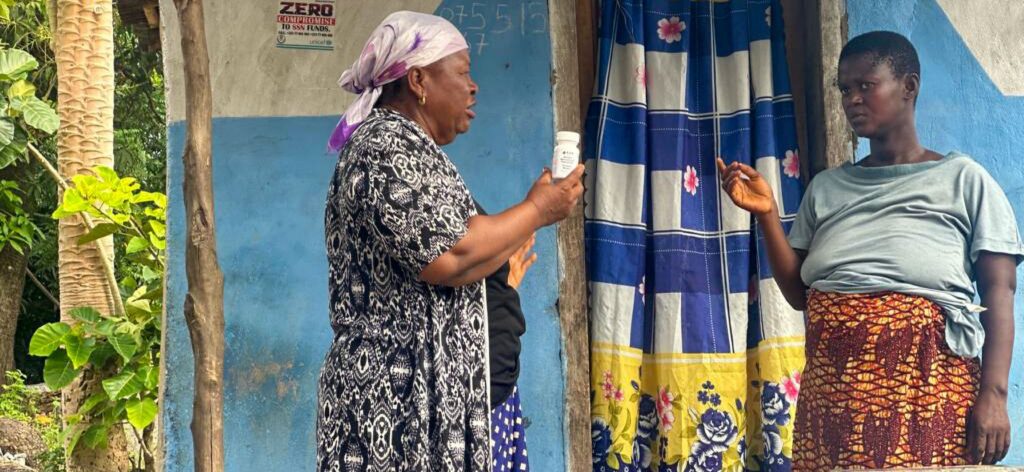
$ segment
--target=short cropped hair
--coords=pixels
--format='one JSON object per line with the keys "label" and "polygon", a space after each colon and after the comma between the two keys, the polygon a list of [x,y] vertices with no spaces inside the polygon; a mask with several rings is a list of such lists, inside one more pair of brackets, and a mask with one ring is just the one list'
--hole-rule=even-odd
{"label": "short cropped hair", "polygon": [[884,62],[889,64],[895,77],[902,77],[912,73],[920,75],[920,64],[917,52],[911,42],[903,35],[888,31],[875,31],[862,34],[850,40],[841,51],[839,62],[849,58],[861,56],[871,56],[876,66]]}

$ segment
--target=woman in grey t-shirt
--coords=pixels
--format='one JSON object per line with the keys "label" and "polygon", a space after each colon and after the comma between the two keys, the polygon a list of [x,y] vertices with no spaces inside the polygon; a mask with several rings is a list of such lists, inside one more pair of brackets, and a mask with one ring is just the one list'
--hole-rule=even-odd
{"label": "woman in grey t-shirt", "polygon": [[[795,470],[940,466],[999,462],[1009,450],[1010,430],[1006,399],[1013,340],[1013,302],[1017,266],[1024,254],[1012,209],[1002,189],[980,165],[961,153],[942,155],[921,146],[915,128],[915,105],[920,85],[920,67],[915,49],[906,38],[893,32],[872,32],[853,38],[841,52],[838,79],[844,111],[856,134],[870,139],[871,154],[862,160],[820,173],[809,187],[787,240],[770,186],[754,169],[739,163],[718,162],[723,187],[736,204],[754,214],[763,230],[775,279],[790,305],[807,311],[807,361],[802,381],[793,452]],[[983,306],[973,305],[976,281]]]}

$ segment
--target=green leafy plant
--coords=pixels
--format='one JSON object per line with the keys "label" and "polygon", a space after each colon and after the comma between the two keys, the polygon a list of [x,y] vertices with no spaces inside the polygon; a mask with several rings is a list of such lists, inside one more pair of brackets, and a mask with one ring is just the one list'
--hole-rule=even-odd
{"label": "green leafy plant", "polygon": [[67,417],[68,455],[80,441],[90,448],[105,447],[109,431],[127,421],[138,433],[151,426],[157,414],[157,398],[159,383],[160,318],[163,298],[162,277],[165,266],[165,247],[166,195],[159,193],[141,191],[137,180],[130,177],[122,178],[111,168],[98,167],[90,174],[76,175],[52,218],[59,219],[85,214],[96,223],[90,231],[79,239],[78,244],[86,244],[113,234],[120,253],[141,268],[124,276],[120,281],[119,289],[124,299],[125,313],[102,313],[90,307],[78,307],[69,312],[78,323],[48,323],[37,330],[30,341],[29,350],[31,355],[46,357],[43,374],[44,382],[53,390],[64,388],[76,379],[87,365],[99,372],[114,372],[101,381],[103,390],[87,398],[76,413]]}
{"label": "green leafy plant", "polygon": [[[52,106],[36,96],[36,87],[28,80],[29,74],[38,68],[38,63],[32,55],[22,50],[3,48],[0,52],[0,116],[0,169],[25,159],[28,148],[30,127],[46,135],[52,134],[58,128],[59,120]],[[39,231],[23,208],[23,201],[17,183],[0,179],[0,251],[9,245],[19,253],[24,254],[24,249],[29,248]],[[0,18],[6,14],[8,7],[0,0]]]}
{"label": "green leafy plant", "polygon": [[42,435],[47,448],[39,457],[42,472],[63,472],[65,459],[62,436],[59,399],[53,398],[48,405],[43,395],[28,388],[25,384],[25,375],[18,371],[5,372],[6,384],[0,388],[0,418],[9,418],[29,424]]}
{"label": "green leafy plant", "polygon": [[23,209],[23,203],[18,186],[15,182],[0,179],[0,251],[9,246],[20,254],[24,254],[24,250],[31,247],[34,239],[40,232]]}

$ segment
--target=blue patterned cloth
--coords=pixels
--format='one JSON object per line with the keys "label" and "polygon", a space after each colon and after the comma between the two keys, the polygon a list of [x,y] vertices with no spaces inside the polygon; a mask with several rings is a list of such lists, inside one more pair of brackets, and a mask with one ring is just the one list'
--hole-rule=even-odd
{"label": "blue patterned cloth", "polygon": [[[733,470],[752,467],[769,456],[787,453],[790,447],[764,440],[759,410],[761,390],[769,382],[787,382],[796,390],[803,361],[803,317],[786,303],[771,275],[762,236],[750,214],[736,207],[720,189],[715,158],[742,162],[756,168],[773,187],[786,231],[792,224],[802,197],[794,108],[787,68],[781,6],[778,0],[609,0],[601,2],[597,79],[586,122],[584,153],[587,166],[585,232],[591,323],[595,470]],[[642,418],[643,398],[652,398],[651,416],[660,425],[654,434],[622,425]],[[699,433],[710,424],[720,429],[713,437]]]}
{"label": "blue patterned cloth", "polygon": [[513,392],[505,402],[491,411],[491,418],[492,472],[511,472],[528,471],[529,467],[525,437],[525,428],[518,391],[518,387],[514,387]]}

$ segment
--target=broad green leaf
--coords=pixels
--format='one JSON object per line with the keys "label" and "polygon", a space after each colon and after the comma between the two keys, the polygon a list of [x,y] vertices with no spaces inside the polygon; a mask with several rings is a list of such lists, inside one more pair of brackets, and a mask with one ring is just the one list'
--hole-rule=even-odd
{"label": "broad green leaf", "polygon": [[145,266],[142,271],[142,275],[144,280],[148,282],[154,280],[162,278],[162,274],[154,270],[147,266]]}
{"label": "broad green leaf", "polygon": [[102,368],[112,356],[118,355],[109,343],[98,343],[97,347],[92,353],[90,360],[91,363],[98,368]]}
{"label": "broad green leaf", "polygon": [[120,179],[118,175],[115,170],[107,166],[98,166],[92,169],[96,172],[100,179],[102,181],[110,183],[117,183]]}
{"label": "broad green leaf", "polygon": [[119,283],[123,290],[127,292],[133,292],[138,286],[138,284],[134,278],[130,275],[125,275],[127,276],[123,277]]}
{"label": "broad green leaf", "polygon": [[37,329],[30,340],[29,353],[34,356],[46,357],[51,355],[63,342],[66,335],[71,332],[71,328],[68,324],[60,322],[46,324]]}
{"label": "broad green leaf", "polygon": [[94,408],[99,404],[107,400],[108,396],[103,392],[98,392],[90,396],[86,401],[82,403],[77,412],[78,414],[83,415],[88,414]]}
{"label": "broad green leaf", "polygon": [[98,322],[101,318],[101,314],[93,308],[89,307],[78,307],[70,310],[69,314],[75,319],[82,322],[94,324]]}
{"label": "broad green leaf", "polygon": [[38,67],[38,63],[34,57],[27,52],[17,49],[2,49],[0,52],[0,79],[4,79],[8,81],[20,80],[26,77],[28,72],[34,70]]}
{"label": "broad green leaf", "polygon": [[101,424],[99,425],[91,425],[82,435],[82,442],[88,447],[92,449],[105,448],[107,444],[109,427],[110,426]]}
{"label": "broad green leaf", "polygon": [[149,238],[151,242],[155,248],[161,251],[166,249],[166,241],[161,237],[154,233],[150,233]]}
{"label": "broad green leaf", "polygon": [[93,227],[93,229],[86,234],[80,237],[77,242],[80,246],[81,245],[94,241],[116,233],[119,228],[118,225],[110,223],[100,223]]}
{"label": "broad green leaf", "polygon": [[16,128],[13,140],[5,146],[0,147],[0,169],[8,166],[13,163],[26,158],[27,146],[27,135],[20,128]]}
{"label": "broad green leaf", "polygon": [[127,370],[116,376],[102,381],[103,389],[111,400],[117,400],[129,397],[138,393],[142,390],[143,386],[141,382],[137,379],[134,371]]}
{"label": "broad green leaf", "polygon": [[126,254],[132,254],[140,252],[144,250],[148,247],[149,243],[144,239],[137,236],[133,236],[130,240],[126,248]]}
{"label": "broad green leaf", "polygon": [[108,337],[113,335],[116,327],[116,321],[109,319],[104,319],[96,324],[97,331],[104,335]]}
{"label": "broad green leaf", "polygon": [[13,83],[8,90],[8,96],[12,99],[19,98],[34,97],[35,95],[36,89],[34,85],[26,80],[20,80]]}
{"label": "broad green leaf", "polygon": [[103,421],[108,424],[118,423],[123,419],[126,407],[126,401],[122,399],[117,401],[116,401],[108,408],[104,410],[103,417]]}
{"label": "broad green leaf", "polygon": [[93,338],[84,338],[80,336],[70,336],[65,340],[67,353],[72,362],[74,368],[79,369],[88,362],[92,353],[96,348],[96,340]]}
{"label": "broad green leaf", "polygon": [[15,137],[15,126],[14,122],[7,118],[0,118],[0,147],[5,147],[13,141]]}
{"label": "broad green leaf", "polygon": [[[75,188],[71,188],[64,192],[61,206],[59,207],[57,211],[62,211],[68,214],[76,213],[87,210],[89,208],[89,204]],[[58,218],[55,211],[55,218]]]}
{"label": "broad green leaf", "polygon": [[165,225],[155,220],[149,220],[149,224],[155,234],[162,236],[166,234],[166,229]]}
{"label": "broad green leaf", "polygon": [[128,400],[126,408],[127,416],[130,423],[138,430],[142,430],[151,424],[155,418],[157,413],[157,405],[151,398],[145,398],[141,400]]}
{"label": "broad green leaf", "polygon": [[149,202],[154,202],[158,199],[161,194],[156,193],[152,192],[142,191],[135,195],[132,199],[133,203],[139,204]]}
{"label": "broad green leaf", "polygon": [[[67,448],[65,453],[66,457],[70,457],[73,453],[82,436],[84,429],[85,428],[78,426],[67,428],[63,434],[68,435],[69,439],[67,443]],[[61,442],[64,443],[63,439]]]}
{"label": "broad green leaf", "polygon": [[159,286],[158,287],[142,295],[139,299],[152,300],[150,301],[162,300],[163,294],[163,288]]}
{"label": "broad green leaf", "polygon": [[149,300],[141,299],[135,299],[128,301],[125,305],[126,311],[130,314],[136,316],[143,316],[152,314],[152,310]]}
{"label": "broad green leaf", "polygon": [[97,185],[98,180],[94,175],[88,174],[75,174],[71,179],[74,187],[80,189],[81,192],[86,193],[91,193],[92,191]]}
{"label": "broad green leaf", "polygon": [[82,323],[86,333],[96,337],[108,337],[112,335],[117,324],[112,319],[102,318],[93,323]]}
{"label": "broad green leaf", "polygon": [[47,134],[52,134],[59,128],[59,118],[55,110],[48,104],[33,96],[25,99],[21,109],[26,124]]}
{"label": "broad green leaf", "polygon": [[138,343],[134,336],[130,333],[119,330],[108,337],[110,344],[125,361],[129,361],[136,352],[138,347]]}
{"label": "broad green leaf", "polygon": [[74,368],[66,352],[62,350],[58,350],[49,356],[44,363],[44,381],[51,390],[59,390],[70,384],[79,374],[80,370]]}
{"label": "broad green leaf", "polygon": [[144,381],[145,387],[149,390],[154,390],[158,387],[159,383],[160,371],[158,366],[152,366],[147,372],[146,377]]}

